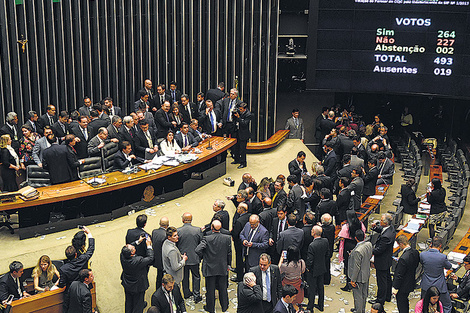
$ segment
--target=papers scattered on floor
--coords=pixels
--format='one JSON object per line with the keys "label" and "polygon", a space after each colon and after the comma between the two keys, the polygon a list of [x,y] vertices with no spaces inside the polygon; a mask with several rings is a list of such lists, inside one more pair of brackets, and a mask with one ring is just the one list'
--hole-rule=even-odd
{"label": "papers scattered on floor", "polygon": [[455,252],[449,252],[447,256],[448,258],[448,260],[460,263],[463,263],[463,260],[466,255],[466,254],[459,253]]}
{"label": "papers scattered on floor", "polygon": [[338,271],[338,266],[334,265],[335,264],[330,264],[330,274],[334,276],[335,277],[339,277],[337,276],[341,275],[341,271],[339,269]]}

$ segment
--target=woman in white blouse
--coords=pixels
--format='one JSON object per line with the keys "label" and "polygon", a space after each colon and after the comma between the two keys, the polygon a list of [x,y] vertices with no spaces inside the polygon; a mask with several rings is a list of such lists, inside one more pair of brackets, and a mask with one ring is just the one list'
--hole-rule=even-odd
{"label": "woman in white blouse", "polygon": [[165,139],[160,143],[161,149],[164,155],[169,156],[174,156],[176,152],[177,153],[181,153],[181,149],[174,138],[174,134],[172,130],[169,130]]}
{"label": "woman in white blouse", "polygon": [[20,169],[25,169],[24,163],[20,163],[19,155],[16,152],[11,146],[12,141],[9,134],[8,136],[7,134],[0,137],[1,158],[2,166],[2,171],[1,176],[3,180],[3,187],[2,191],[18,191],[18,186],[16,182],[16,174]]}

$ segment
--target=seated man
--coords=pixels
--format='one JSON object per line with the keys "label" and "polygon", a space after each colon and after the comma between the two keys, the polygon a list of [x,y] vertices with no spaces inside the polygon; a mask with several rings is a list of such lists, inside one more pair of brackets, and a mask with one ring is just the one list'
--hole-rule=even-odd
{"label": "seated man", "polygon": [[[175,284],[175,280],[171,274],[165,274],[162,279],[162,286],[155,291],[151,298],[151,305],[157,307],[160,313],[179,313],[186,312],[185,302],[181,294],[180,288],[177,285],[174,289]],[[169,297],[171,298],[169,302]],[[170,307],[173,306],[173,308]]]}
{"label": "seated man", "polygon": [[98,130],[98,134],[89,141],[88,144],[87,148],[89,156],[92,157],[97,156],[101,156],[101,148],[103,148],[107,143],[112,142],[117,143],[120,141],[116,138],[114,138],[108,139],[108,132],[107,128],[101,126]]}
{"label": "seated man", "polygon": [[138,162],[144,162],[144,160],[135,156],[135,155],[131,154],[132,148],[131,144],[127,141],[123,141],[121,144],[120,149],[114,156],[114,168],[117,170],[123,170],[130,166],[130,165],[135,164]]}
{"label": "seated man", "polygon": [[19,281],[24,271],[22,262],[17,261],[13,261],[9,266],[9,273],[5,274],[0,280],[0,303],[3,303],[10,296],[8,295],[13,295],[13,300],[17,300],[21,298],[30,296],[24,289],[23,283]]}
{"label": "seated man", "polygon": [[470,298],[470,254],[463,258],[463,264],[466,272],[461,279],[454,273],[451,274],[450,277],[453,280],[457,281],[458,287],[453,284],[448,284],[451,299],[455,300],[456,299],[460,299],[466,301]]}
{"label": "seated man", "polygon": [[189,126],[187,123],[183,122],[181,126],[180,131],[175,135],[175,139],[178,144],[179,147],[181,147],[182,151],[188,151],[192,148],[197,146],[199,144],[198,143],[193,136],[189,131]]}

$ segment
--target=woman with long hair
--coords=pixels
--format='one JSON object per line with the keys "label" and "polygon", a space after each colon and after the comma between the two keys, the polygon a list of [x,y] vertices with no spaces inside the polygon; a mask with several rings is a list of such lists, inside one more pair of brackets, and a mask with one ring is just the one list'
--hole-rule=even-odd
{"label": "woman with long hair", "polygon": [[440,293],[437,287],[433,286],[426,291],[424,298],[417,302],[415,308],[415,313],[443,313],[443,307],[441,302],[439,301]]}
{"label": "woman with long hair", "polygon": [[34,289],[40,293],[45,291],[49,291],[53,286],[57,286],[59,282],[60,275],[56,267],[52,263],[48,255],[44,255],[40,257],[40,258],[35,268],[33,269],[32,276],[34,280]]}
{"label": "woman with long hair", "polygon": [[442,186],[440,179],[434,177],[431,181],[431,187],[428,191],[426,195],[427,202],[431,205],[430,211],[429,222],[429,234],[430,238],[434,238],[435,234],[435,225],[441,223],[444,219],[446,215],[447,211],[445,202],[446,194],[446,190]]}
{"label": "woman with long hair", "polygon": [[294,246],[289,246],[287,250],[286,259],[282,255],[278,264],[280,271],[281,275],[284,277],[282,281],[282,286],[289,284],[295,287],[298,292],[295,297],[294,304],[299,304],[303,302],[304,296],[304,291],[302,287],[302,275],[306,269],[306,265],[304,260],[300,259],[300,252],[298,248]]}
{"label": "woman with long hair", "polygon": [[341,288],[344,291],[350,291],[352,288],[350,284],[349,285],[350,280],[348,276],[348,265],[349,255],[356,245],[355,234],[357,230],[362,229],[365,234],[366,230],[363,224],[358,218],[356,212],[353,210],[346,211],[347,222],[343,224],[340,233],[337,235],[340,239],[339,256],[339,262],[343,261],[344,267],[344,274],[346,275],[347,281],[345,286]]}
{"label": "woman with long hair", "polygon": [[3,181],[3,191],[18,191],[18,186],[16,181],[17,173],[20,169],[25,169],[24,164],[20,162],[20,159],[18,155],[11,145],[12,141],[9,134],[5,134],[0,137],[1,158],[2,168],[1,174]]}
{"label": "woman with long hair", "polygon": [[177,153],[181,153],[181,149],[178,144],[174,138],[174,132],[171,130],[169,130],[165,139],[160,143],[161,149],[161,150],[164,155],[173,156]]}
{"label": "woman with long hair", "polygon": [[33,132],[31,126],[27,125],[22,125],[21,130],[24,136],[19,140],[20,146],[19,152],[20,162],[26,166],[30,165],[34,165],[35,163],[32,156],[34,147],[36,142],[39,137],[38,133]]}

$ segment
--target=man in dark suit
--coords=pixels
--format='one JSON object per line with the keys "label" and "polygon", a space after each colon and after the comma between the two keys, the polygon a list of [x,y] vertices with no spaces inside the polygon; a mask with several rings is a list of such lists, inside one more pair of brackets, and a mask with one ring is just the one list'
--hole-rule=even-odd
{"label": "man in dark suit", "polygon": [[308,171],[307,172],[305,161],[306,155],[304,151],[299,151],[296,158],[290,162],[289,161],[288,167],[290,175],[295,175],[297,178],[297,180],[300,184],[302,176],[302,175],[306,174]]}
{"label": "man in dark suit", "polygon": [[64,137],[72,132],[69,125],[68,121],[69,117],[68,113],[65,111],[61,111],[58,120],[51,127],[57,139],[58,138],[62,143],[65,139],[66,138]]}
{"label": "man in dark suit", "polygon": [[216,220],[212,222],[212,234],[205,236],[197,247],[195,251],[198,256],[203,259],[202,272],[206,282],[206,306],[203,308],[210,313],[215,313],[215,290],[217,285],[222,313],[227,311],[229,303],[227,290],[228,286],[228,282],[227,278],[228,272],[228,267],[231,263],[232,256],[231,251],[231,241],[229,236],[220,233],[221,225],[220,221]]}
{"label": "man in dark suit", "polygon": [[85,253],[84,253],[77,257],[77,250],[72,246],[68,246],[65,251],[65,254],[68,261],[58,269],[60,276],[58,287],[62,288],[63,287],[69,287],[72,282],[78,280],[79,271],[84,268],[90,259],[93,255],[95,247],[95,240],[92,235],[89,229],[84,226],[83,229],[88,238],[88,247]]}
{"label": "man in dark suit", "polygon": [[315,221],[315,214],[311,211],[307,211],[304,216],[303,219],[303,225],[302,229],[303,233],[303,243],[302,247],[300,251],[301,258],[304,260],[307,260],[307,256],[308,248],[310,244],[313,240],[312,231]]}
{"label": "man in dark suit", "polygon": [[125,313],[142,313],[145,306],[144,298],[145,296],[145,291],[149,288],[148,273],[148,268],[154,259],[154,252],[152,248],[152,243],[149,237],[146,238],[146,252],[145,257],[137,255],[135,247],[131,244],[127,244],[121,249],[120,260],[122,268],[121,281],[121,285],[123,286],[125,293]]}
{"label": "man in dark suit", "polygon": [[251,136],[249,128],[250,123],[253,116],[249,111],[246,103],[242,102],[239,106],[239,112],[234,112],[233,115],[235,118],[234,122],[238,125],[237,134],[237,142],[232,152],[234,153],[234,162],[241,164],[236,168],[240,169],[247,166],[246,155],[246,149],[247,143]]}
{"label": "man in dark suit", "polygon": [[287,217],[288,228],[280,233],[279,238],[277,244],[277,251],[280,255],[282,251],[286,250],[292,245],[299,249],[299,252],[302,247],[303,243],[303,231],[299,228],[295,227],[297,220],[296,216],[293,214],[289,214]]}
{"label": "man in dark suit", "polygon": [[174,127],[176,127],[177,123],[170,118],[170,109],[171,105],[169,101],[165,101],[161,107],[161,108],[156,111],[155,114],[155,122],[157,129],[157,138],[166,138],[167,132]]}
{"label": "man in dark suit", "polygon": [[111,118],[112,123],[107,127],[108,133],[108,138],[112,139],[115,138],[119,140],[119,131],[122,125],[122,118],[116,115]]}
{"label": "man in dark suit", "polygon": [[379,163],[378,164],[378,169],[379,173],[377,183],[377,185],[384,184],[390,185],[393,184],[393,174],[395,173],[393,161],[386,157],[385,153],[381,151],[379,153],[377,158]]}
{"label": "man in dark suit", "polygon": [[109,118],[113,118],[111,117],[116,116],[122,117],[122,112],[121,108],[113,105],[113,100],[111,97],[107,97],[103,100],[105,100],[105,105],[108,109],[109,113]]}
{"label": "man in dark suit", "polygon": [[131,165],[139,163],[143,163],[146,161],[141,158],[139,156],[139,158],[132,154],[132,148],[131,143],[127,142],[128,141],[124,141],[120,143],[120,150],[117,151],[114,156],[114,161],[113,166],[115,170],[119,170],[121,171],[125,169]]}
{"label": "man in dark suit", "polygon": [[322,113],[318,116],[317,117],[315,121],[315,138],[317,142],[317,143],[321,143],[321,142],[324,137],[323,135],[322,137],[321,122],[323,119],[327,119],[328,117],[329,108],[327,107],[322,107]]}
{"label": "man in dark suit", "polygon": [[[191,225],[192,219],[193,218],[191,213],[185,212],[182,217],[183,226],[177,229],[179,239],[177,243],[177,246],[181,254],[186,254],[188,258],[185,263],[184,268],[184,274],[182,282],[182,285],[184,297],[186,299],[192,296],[194,297],[194,302],[197,303],[202,300],[200,293],[200,273],[199,268],[200,258],[195,252],[196,247],[198,246],[203,236],[200,228]],[[189,287],[189,280],[190,272],[192,277],[192,292]]]}
{"label": "man in dark suit", "polygon": [[304,192],[297,179],[297,176],[293,175],[288,175],[287,180],[290,189],[287,198],[286,205],[288,214],[292,213],[296,216],[300,226],[302,222],[301,221],[305,212],[305,204],[304,200],[302,196]]}
{"label": "man in dark suit", "polygon": [[276,209],[280,207],[284,207],[287,200],[287,195],[283,188],[284,188],[284,181],[280,180],[276,180],[274,184],[274,189],[275,191],[272,197],[272,207]]}
{"label": "man in dark suit", "polygon": [[340,129],[340,132],[338,136],[340,146],[340,150],[342,155],[347,154],[351,154],[351,150],[354,146],[354,144],[352,138],[355,134],[355,130],[351,132],[351,130],[347,131],[347,127],[343,125]]}
{"label": "man in dark suit", "polygon": [[145,91],[141,90],[139,92],[139,100],[137,100],[134,104],[134,112],[138,110],[145,112],[148,110],[149,104],[148,102],[149,96]]}
{"label": "man in dark suit", "polygon": [[261,213],[263,209],[263,204],[256,194],[256,193],[252,187],[248,187],[246,190],[248,195],[247,201],[248,207],[248,213],[257,214]]}
{"label": "man in dark suit", "polygon": [[312,229],[313,240],[308,249],[306,266],[308,270],[308,274],[307,275],[309,283],[309,302],[307,308],[313,312],[315,296],[318,292],[318,304],[314,306],[320,311],[324,311],[324,274],[330,269],[326,267],[329,263],[329,244],[327,239],[321,237],[322,229],[320,226],[316,225]]}
{"label": "man in dark suit", "polygon": [[222,126],[222,132],[229,137],[236,138],[236,126],[235,122],[234,113],[239,106],[242,102],[238,98],[238,90],[233,87],[230,91],[229,97],[221,100],[217,103],[221,105],[219,109],[222,113],[222,120],[221,118]]}
{"label": "man in dark suit", "polygon": [[107,144],[111,142],[117,143],[120,141],[116,138],[114,138],[108,139],[108,132],[107,128],[102,127],[97,130],[98,131],[97,135],[91,139],[88,143],[87,149],[89,157],[101,157],[102,154],[101,149]]}
{"label": "man in dark suit", "polygon": [[220,123],[221,116],[221,112],[216,108],[214,108],[214,103],[210,100],[206,100],[206,107],[204,111],[200,111],[200,122],[203,132],[211,135],[215,135],[219,132],[217,131],[222,127],[222,123]]}
{"label": "man in dark suit", "polygon": [[144,257],[147,255],[147,248],[144,241],[146,238],[151,236],[143,229],[146,225],[147,221],[147,216],[144,214],[139,214],[136,219],[136,228],[130,229],[128,230],[125,238],[126,244],[130,244],[134,246],[136,250],[136,255]]}
{"label": "man in dark suit", "polygon": [[42,115],[38,118],[38,125],[40,130],[45,129],[43,128],[47,125],[52,127],[57,120],[56,113],[56,109],[54,105],[48,105],[46,109],[46,113]]}
{"label": "man in dark suit", "polygon": [[320,201],[315,209],[315,222],[317,223],[319,222],[322,215],[327,213],[331,215],[332,216],[337,216],[338,212],[338,208],[337,203],[336,201],[332,200],[332,195],[329,189],[323,187],[320,191]]}
{"label": "man in dark suit", "polygon": [[248,204],[241,202],[237,208],[238,218],[233,222],[231,234],[234,244],[235,251],[236,255],[236,277],[230,279],[235,282],[240,282],[242,278],[245,266],[243,260],[243,244],[241,239],[240,234],[249,220],[250,216],[248,212]]}
{"label": "man in dark suit", "polygon": [[171,99],[171,103],[174,104],[178,104],[181,100],[182,95],[181,91],[177,89],[177,84],[175,81],[171,81],[169,85],[169,89],[168,92],[167,92]]}
{"label": "man in dark suit", "polygon": [[64,306],[64,311],[68,313],[90,313],[94,312],[92,305],[92,298],[91,293],[88,286],[93,283],[94,277],[93,272],[89,269],[83,269],[79,271],[78,280],[71,283],[69,290],[65,295]]}
{"label": "man in dark suit", "polygon": [[[330,268],[330,261],[333,254],[335,238],[335,227],[333,223],[332,222],[332,217],[331,215],[327,213],[328,214],[323,214],[320,219],[321,223],[322,231],[322,237],[327,239],[329,244],[329,254],[327,268]],[[329,285],[331,281],[331,276],[330,271],[327,271],[324,276],[325,276],[325,285]]]}
{"label": "man in dark suit", "polygon": [[187,94],[183,94],[182,96],[181,94],[181,104],[179,107],[180,112],[183,117],[183,121],[187,123],[188,125],[190,124],[192,119],[199,119],[199,111],[197,106],[194,102],[190,102],[189,100],[189,96]]}
{"label": "man in dark suit", "polygon": [[269,245],[269,234],[267,230],[264,226],[260,224],[259,215],[254,214],[249,217],[249,223],[245,224],[243,229],[240,234],[240,240],[242,241],[243,249],[243,253],[245,260],[245,267],[247,271],[251,268],[257,265],[259,261],[259,256],[266,251]]}
{"label": "man in dark suit", "polygon": [[[12,141],[11,146],[16,152],[19,156],[19,146],[20,148],[19,140],[22,136],[22,132],[19,132],[18,125],[18,117],[16,113],[14,112],[9,112],[6,117],[6,122],[0,129],[0,136],[6,134],[10,135],[10,137]],[[42,134],[42,128],[40,128]]]}
{"label": "man in dark suit", "polygon": [[353,168],[351,164],[350,165],[351,157],[349,154],[345,154],[342,158],[342,168],[337,171],[336,176],[337,177],[335,182],[334,189],[334,193],[337,195],[340,189],[338,187],[338,182],[341,177],[346,177],[350,182],[351,178],[351,173],[353,170]]}
{"label": "man in dark suit", "polygon": [[256,277],[256,284],[260,286],[263,296],[262,302],[263,310],[266,313],[272,312],[273,308],[277,302],[281,297],[281,290],[282,286],[281,281],[282,281],[280,272],[278,266],[271,264],[271,256],[266,253],[262,253],[259,258],[259,266],[252,267],[250,271],[254,273]]}
{"label": "man in dark suit", "polygon": [[80,107],[79,107],[78,111],[80,114],[80,116],[85,116],[89,118],[92,107],[92,103],[91,99],[87,96],[85,96],[84,99],[84,105]]}
{"label": "man in dark suit", "polygon": [[358,167],[357,168],[353,168],[353,170],[351,173],[351,177],[352,179],[350,183],[347,187],[347,189],[351,190],[351,193],[355,193],[352,196],[354,205],[354,209],[356,212],[360,211],[362,200],[362,195],[364,186],[364,182],[361,176],[362,174],[362,169]]}
{"label": "man in dark suit", "polygon": [[108,120],[102,119],[99,118],[99,112],[95,110],[92,110],[90,114],[91,120],[88,125],[91,129],[91,134],[92,138],[97,135],[98,131],[99,128],[103,127],[105,128],[109,126]]}
{"label": "man in dark suit", "polygon": [[340,177],[338,181],[339,191],[336,199],[337,209],[337,213],[335,217],[335,222],[338,227],[341,223],[347,219],[347,211],[353,208],[351,200],[351,190],[347,189],[348,184],[349,182],[348,178],[344,177]]}
{"label": "man in dark suit", "polygon": [[171,105],[172,101],[171,96],[166,93],[166,88],[164,84],[159,84],[157,87],[157,95],[156,95],[154,103],[155,105],[152,109],[154,112],[161,108],[165,101],[168,101]]}
{"label": "man in dark suit", "polygon": [[[84,164],[85,160],[83,159],[78,160],[77,153],[74,147],[78,141],[78,138],[74,136],[76,135],[70,134],[69,134],[65,136],[65,140],[64,143],[66,147],[67,152],[66,157],[67,155],[67,160],[68,170],[70,174],[70,181],[74,181],[79,179],[79,165]],[[50,165],[49,168],[51,167]]]}
{"label": "man in dark suit", "polygon": [[38,124],[37,125],[38,116],[36,111],[28,111],[27,116],[28,119],[27,120],[25,123],[25,125],[27,125],[31,127],[32,131],[36,133],[41,134],[40,131]]}
{"label": "man in dark suit", "polygon": [[273,313],[295,313],[296,311],[292,304],[295,300],[295,296],[298,292],[296,288],[293,286],[289,284],[282,286],[282,297],[277,303],[274,308]]}
{"label": "man in dark suit", "polygon": [[205,98],[206,100],[210,100],[214,103],[224,98],[226,94],[224,93],[225,86],[224,82],[219,82],[217,86],[217,88],[210,89],[206,91]]}
{"label": "man in dark suit", "polygon": [[93,139],[91,127],[88,127],[88,120],[86,116],[80,116],[78,122],[76,126],[71,128],[74,135],[80,139],[80,141],[76,144],[75,149],[76,149],[78,158],[82,159],[88,157],[88,153],[87,149],[88,145],[88,142],[92,137]]}
{"label": "man in dark suit", "polygon": [[285,207],[277,207],[277,217],[274,218],[272,224],[270,231],[269,248],[269,253],[271,256],[274,264],[277,264],[279,261],[280,255],[277,251],[276,247],[281,233],[286,230],[288,226]]}
{"label": "man in dark suit", "polygon": [[419,252],[416,250],[410,247],[408,239],[405,235],[400,235],[396,240],[402,253],[395,268],[392,286],[392,293],[396,295],[398,309],[399,313],[405,313],[409,312],[409,304],[408,297],[410,292],[414,291],[416,284],[416,270],[419,263]]}
{"label": "man in dark suit", "polygon": [[324,146],[324,151],[326,155],[325,156],[323,162],[322,160],[322,165],[324,169],[324,174],[329,177],[330,177],[332,181],[335,181],[336,177],[337,161],[337,157],[335,152],[331,143],[326,143]]}
{"label": "man in dark suit", "polygon": [[328,114],[328,118],[320,120],[320,134],[322,139],[328,134],[330,133],[331,129],[335,128],[336,124],[334,121],[335,114],[333,111],[329,111]]}
{"label": "man in dark suit", "polygon": [[135,151],[135,132],[133,128],[134,126],[134,121],[132,117],[130,116],[125,116],[122,121],[123,121],[123,124],[119,130],[118,134],[120,143],[126,141],[131,144],[131,151]]}
{"label": "man in dark suit", "polygon": [[375,158],[372,158],[368,159],[368,171],[365,173],[364,178],[363,199],[361,200],[365,201],[369,196],[375,195],[376,189],[376,184],[378,177],[379,172],[377,167],[376,164],[377,162]]}
{"label": "man in dark suit", "polygon": [[22,263],[18,261],[13,261],[9,266],[9,273],[4,274],[0,279],[0,303],[5,300],[10,296],[8,295],[13,295],[13,300],[17,300],[21,298],[30,296],[24,289],[23,283],[19,280],[23,274],[24,269]]}
{"label": "man in dark suit", "polygon": [[169,226],[169,221],[168,217],[162,217],[159,222],[159,228],[152,231],[152,237],[153,249],[155,253],[155,256],[153,265],[157,270],[156,285],[156,289],[160,288],[162,284],[163,270],[162,251],[162,247],[163,243],[167,238],[166,234],[166,230]]}
{"label": "man in dark suit", "polygon": [[139,121],[138,125],[139,129],[135,135],[134,140],[135,138],[135,155],[143,159],[152,159],[158,151],[158,147],[157,140],[155,136],[154,132],[150,131],[149,122],[145,119]]}
{"label": "man in dark suit", "polygon": [[162,284],[154,293],[151,298],[151,305],[156,307],[159,313],[181,313],[186,312],[185,303],[181,293],[180,289],[177,284],[175,289],[175,280],[171,274],[165,274],[162,279]]}
{"label": "man in dark suit", "polygon": [[49,134],[47,138],[48,142],[52,145],[43,151],[43,168],[48,170],[50,178],[51,184],[58,184],[72,181],[78,179],[77,169],[76,164],[72,164],[77,157],[70,154],[71,153],[68,149],[66,145],[60,145],[56,144],[56,139],[54,134]]}
{"label": "man in dark suit", "polygon": [[209,232],[211,228],[211,224],[215,217],[218,216],[218,217],[221,222],[223,230],[224,229],[229,230],[229,214],[225,209],[224,211],[225,206],[225,202],[219,199],[218,199],[214,201],[213,207],[214,215],[211,221],[211,223],[205,225],[202,229],[203,233]]}
{"label": "man in dark suit", "polygon": [[381,216],[380,225],[374,224],[372,229],[380,234],[373,249],[374,261],[374,265],[376,269],[376,276],[378,289],[376,302],[383,304],[387,301],[391,301],[392,285],[392,281],[390,273],[390,269],[392,262],[393,247],[396,235],[395,229],[391,224],[393,219],[391,215],[386,213]]}
{"label": "man in dark suit", "polygon": [[470,255],[467,255],[463,260],[464,270],[465,268],[465,274],[460,278],[454,273],[451,274],[450,278],[454,280],[458,283],[458,287],[452,284],[451,285],[449,289],[451,299],[460,299],[466,302],[470,297]]}
{"label": "man in dark suit", "polygon": [[188,151],[192,148],[197,146],[198,142],[194,139],[193,135],[189,132],[189,126],[187,123],[183,122],[181,125],[180,132],[179,132],[175,135],[175,139],[182,151]]}
{"label": "man in dark suit", "polygon": [[261,287],[256,284],[256,276],[252,272],[248,272],[243,276],[243,281],[238,283],[237,297],[238,299],[237,313],[258,313],[263,311],[262,302],[263,297],[263,293]]}
{"label": "man in dark suit", "polygon": [[[157,96],[152,88],[153,84],[151,80],[150,79],[146,79],[144,82],[144,87],[137,92],[135,100],[139,100],[141,92],[143,92],[148,95],[148,100],[150,108],[148,109],[151,110],[156,106],[155,102],[156,102],[158,97]],[[121,116],[120,114],[117,115]]]}

